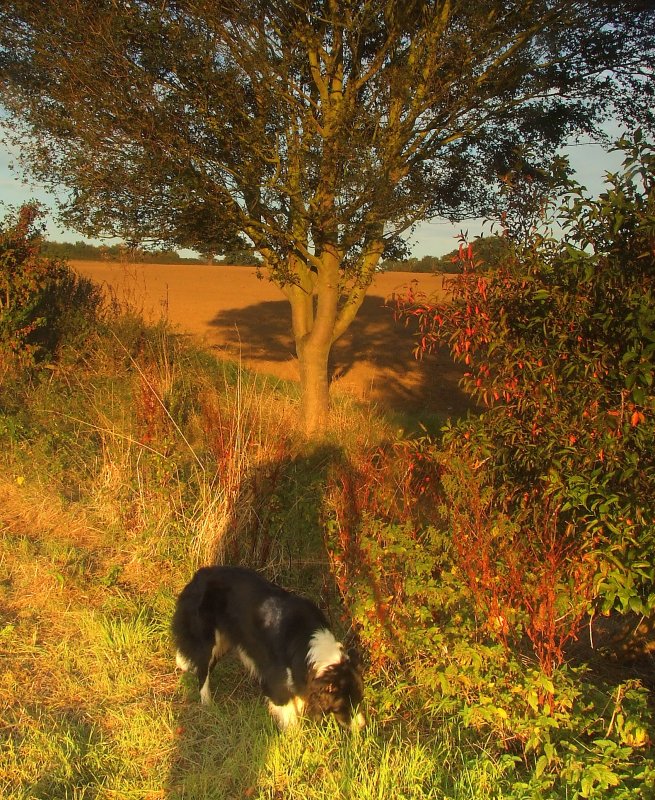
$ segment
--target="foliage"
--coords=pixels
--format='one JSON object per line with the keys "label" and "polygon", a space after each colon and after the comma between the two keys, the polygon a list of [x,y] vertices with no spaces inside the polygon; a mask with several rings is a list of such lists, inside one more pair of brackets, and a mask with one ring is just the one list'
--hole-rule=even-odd
{"label": "foliage", "polygon": [[[655,198],[653,176],[655,153],[637,134],[619,144],[627,152],[623,173],[608,176],[608,189],[596,200],[587,199],[576,188],[558,214],[565,233],[562,241],[540,235],[528,249],[516,249],[498,270],[488,274],[482,264],[468,257],[465,272],[453,285],[454,299],[446,308],[419,302],[406,307],[406,312],[419,317],[421,349],[448,338],[453,354],[469,367],[463,385],[489,409],[477,420],[454,425],[445,440],[450,450],[480,464],[482,480],[494,494],[494,505],[528,530],[540,530],[551,518],[558,546],[575,551],[580,566],[593,571],[593,594],[601,598],[601,608],[649,614],[655,607],[654,568],[655,425],[655,316],[653,298],[655,275]],[[542,521],[535,526],[532,514]]]}
{"label": "foliage", "polygon": [[230,249],[224,252],[222,260],[223,263],[229,265],[242,265],[247,266],[258,265],[262,262],[256,257],[252,248],[242,247]]}
{"label": "foliage", "polygon": [[442,268],[445,264],[442,265],[442,259],[438,257],[425,255],[420,259],[416,258],[412,258],[400,260],[387,258],[380,262],[380,270],[387,271],[434,273],[447,270]]}
{"label": "foliage", "polygon": [[30,169],[40,180],[67,188],[66,221],[89,235],[115,234],[129,241],[150,240],[214,253],[252,244],[289,299],[303,386],[305,426],[311,433],[326,416],[328,397],[327,366],[330,348],[352,323],[382,256],[397,253],[399,235],[423,219],[438,215],[459,219],[481,214],[495,206],[495,191],[507,175],[536,173],[571,133],[597,133],[599,122],[612,116],[652,124],[654,24],[648,5],[635,0],[540,0],[533,2],[450,3],[439,0],[336,2],[325,0],[254,2],[240,5],[180,2],[78,2],[74,6],[21,0],[0,13],[0,84],[9,125]]}
{"label": "foliage", "polygon": [[8,217],[0,231],[0,354],[3,358],[4,373],[0,375],[0,382],[11,370],[32,367],[37,363],[54,357],[58,349],[65,343],[72,346],[83,341],[93,326],[101,304],[100,292],[88,281],[76,275],[60,260],[42,257],[40,253],[41,239],[38,223],[40,212],[36,206],[27,205],[21,208],[15,219]]}
{"label": "foliage", "polygon": [[[370,672],[380,680],[377,714],[382,722],[402,718],[408,729],[425,733],[448,724],[461,726],[460,741],[485,741],[495,752],[498,765],[503,763],[503,797],[560,797],[647,798],[655,787],[655,763],[647,694],[636,680],[613,686],[593,679],[585,668],[554,665],[549,675],[529,656],[521,633],[549,616],[551,608],[531,616],[527,603],[539,604],[552,574],[539,572],[538,553],[528,552],[539,540],[507,536],[510,523],[496,533],[493,542],[466,540],[448,526],[453,496],[469,503],[455,514],[455,521],[466,512],[479,522],[481,498],[464,473],[455,474],[451,457],[427,436],[360,454],[351,471],[331,483],[332,518],[328,534],[333,570],[370,661]],[[462,480],[458,495],[448,484],[456,479]],[[505,559],[516,548],[514,562]],[[534,582],[545,577],[543,586]]]}
{"label": "foliage", "polygon": [[[448,424],[440,443],[427,436],[395,448],[392,463],[376,452],[361,460],[348,483],[335,484],[330,538],[337,578],[377,670],[399,679],[422,714],[455,714],[471,729],[488,732],[503,753],[516,755],[514,782],[507,796],[648,797],[653,791],[655,775],[647,694],[637,682],[615,683],[563,663],[568,642],[577,635],[581,619],[593,608],[651,614],[655,605],[653,580],[654,412],[655,335],[653,309],[655,207],[653,149],[637,135],[619,144],[627,152],[623,172],[608,177],[608,190],[594,201],[575,188],[558,212],[563,238],[536,233],[528,247],[515,240],[499,265],[490,271],[464,241],[460,249],[464,272],[452,280],[453,299],[438,305],[424,297],[408,296],[401,311],[420,320],[419,352],[448,340],[453,354],[469,368],[463,384],[486,409],[478,416]],[[432,482],[420,484],[431,500],[423,507],[406,477],[425,468]],[[402,712],[389,691],[386,707],[390,716]]]}
{"label": "foliage", "polygon": [[[399,260],[385,259],[381,264],[381,269],[392,271],[442,273],[461,273],[461,263],[459,247],[452,251],[440,257],[432,256],[425,256],[421,259],[413,258],[405,260]],[[508,243],[506,238],[495,235],[477,237],[472,243],[472,252],[475,259],[484,262],[488,270],[492,269],[501,262],[507,253]]]}

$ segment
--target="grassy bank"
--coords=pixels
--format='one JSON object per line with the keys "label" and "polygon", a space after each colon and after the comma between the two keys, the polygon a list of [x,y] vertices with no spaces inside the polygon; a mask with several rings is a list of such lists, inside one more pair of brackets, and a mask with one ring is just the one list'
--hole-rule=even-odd
{"label": "grassy bank", "polygon": [[335,410],[332,440],[311,451],[292,433],[297,401],[294,387],[244,373],[236,364],[220,363],[162,325],[146,328],[134,314],[109,314],[80,350],[65,352],[43,372],[6,377],[2,389],[0,496],[0,614],[2,748],[0,752],[0,794],[7,798],[154,798],[501,797],[503,762],[463,743],[457,727],[445,725],[427,737],[377,712],[378,684],[369,682],[367,701],[371,723],[363,734],[350,738],[331,726],[309,725],[283,737],[274,729],[258,691],[229,659],[215,672],[215,706],[200,707],[195,685],[175,674],[168,628],[175,596],[197,566],[218,557],[259,566],[271,576],[319,598],[344,635],[350,632],[331,577],[323,536],[324,494],[328,473],[358,450],[388,437],[387,425],[367,410],[345,405]]}

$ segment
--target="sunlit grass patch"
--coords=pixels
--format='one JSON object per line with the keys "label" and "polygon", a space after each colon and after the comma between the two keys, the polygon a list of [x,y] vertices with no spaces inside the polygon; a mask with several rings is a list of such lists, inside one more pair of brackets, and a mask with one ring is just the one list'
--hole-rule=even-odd
{"label": "sunlit grass patch", "polygon": [[172,595],[164,587],[154,595],[130,596],[102,579],[115,555],[111,536],[103,542],[94,529],[85,537],[83,511],[74,513],[75,526],[65,525],[72,518],[53,497],[49,513],[44,510],[48,505],[48,490],[44,490],[31,526],[27,525],[33,488],[10,495],[11,502],[0,510],[0,559],[3,569],[0,591],[0,793],[3,800],[153,796],[160,790],[168,770],[171,741],[170,697],[174,684],[167,630]]}
{"label": "sunlit grass patch", "polygon": [[150,695],[151,674],[150,669],[156,659],[154,650],[163,646],[155,625],[147,620],[145,614],[129,617],[119,617],[97,611],[78,616],[80,643],[88,671],[87,682],[99,696],[109,696],[117,702]]}
{"label": "sunlit grass patch", "polygon": [[151,698],[149,702],[132,702],[110,705],[106,708],[103,721],[116,768],[108,778],[107,789],[121,796],[131,797],[135,793],[143,797],[159,796],[163,791],[174,750],[174,719],[170,701]]}
{"label": "sunlit grass patch", "polygon": [[25,620],[6,625],[0,644],[6,666],[0,682],[0,713],[7,728],[2,734],[8,746],[0,748],[0,796],[8,798],[113,797],[146,797],[160,791],[168,773],[173,739],[171,696],[175,685],[171,659],[159,625],[141,614],[121,619],[94,609],[75,609],[64,615],[57,636],[49,636],[44,625]]}
{"label": "sunlit grass patch", "polygon": [[3,746],[0,750],[0,793],[3,798],[55,798],[72,796],[74,790],[78,797],[94,796],[98,785],[113,768],[108,744],[100,730],[78,710],[54,713],[32,705],[27,698],[19,713],[6,718]]}
{"label": "sunlit grass patch", "polygon": [[377,800],[381,798],[401,798],[405,800],[422,800],[426,798],[447,798],[451,800],[490,800],[503,798],[502,767],[482,751],[468,763],[456,741],[438,731],[427,737],[401,735],[397,729],[384,730],[374,722],[362,731],[351,735],[339,729],[335,722],[322,725],[307,724],[295,730],[271,738],[266,758],[260,775],[257,797],[263,800],[318,800],[322,798],[342,798],[350,800]]}

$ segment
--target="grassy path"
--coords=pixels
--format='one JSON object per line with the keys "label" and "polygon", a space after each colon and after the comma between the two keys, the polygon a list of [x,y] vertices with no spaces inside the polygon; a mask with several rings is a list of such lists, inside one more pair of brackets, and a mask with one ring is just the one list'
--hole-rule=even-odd
{"label": "grassy path", "polygon": [[[3,577],[0,587],[0,653],[2,664],[0,687],[0,794],[5,800],[79,798],[231,798],[252,797],[285,800],[324,798],[476,798],[496,796],[493,764],[481,757],[478,763],[466,763],[452,736],[427,742],[404,739],[399,726],[378,721],[372,708],[372,723],[361,735],[349,736],[334,726],[306,725],[282,737],[273,726],[260,695],[236,662],[226,661],[215,673],[215,703],[209,708],[200,706],[193,680],[175,674],[168,627],[175,592],[182,580],[168,561],[144,548],[144,543],[99,530],[91,515],[65,508],[59,501],[5,476],[0,483],[0,561]],[[154,559],[161,581],[150,583],[148,558]]]}

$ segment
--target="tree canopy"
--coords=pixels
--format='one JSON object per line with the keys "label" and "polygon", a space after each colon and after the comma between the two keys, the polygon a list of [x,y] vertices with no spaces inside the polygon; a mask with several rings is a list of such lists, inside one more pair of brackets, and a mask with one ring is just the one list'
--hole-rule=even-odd
{"label": "tree canopy", "polygon": [[648,0],[465,0],[253,0],[247,3],[207,0],[85,0],[73,2],[18,0],[0,9],[0,87],[15,139],[22,143],[25,166],[40,180],[68,188],[64,221],[88,235],[108,234],[215,252],[248,244],[255,248],[290,301],[305,402],[305,427],[315,428],[327,407],[327,361],[332,344],[347,328],[361,304],[380,258],[402,253],[401,234],[421,220],[437,215],[457,219],[489,212],[499,181],[514,173],[540,176],[561,142],[575,133],[594,133],[601,121],[615,115],[629,123],[653,126],[654,14]]}

